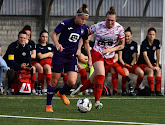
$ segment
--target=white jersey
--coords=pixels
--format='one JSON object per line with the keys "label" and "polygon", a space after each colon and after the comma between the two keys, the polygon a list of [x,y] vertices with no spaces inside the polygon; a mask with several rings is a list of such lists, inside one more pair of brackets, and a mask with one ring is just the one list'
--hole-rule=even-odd
{"label": "white jersey", "polygon": [[96,33],[95,45],[94,45],[93,49],[100,53],[104,58],[108,59],[114,57],[115,53],[116,52],[113,52],[109,54],[103,54],[103,51],[107,48],[112,48],[118,45],[119,39],[121,39],[125,38],[124,29],[119,23],[115,22],[115,23],[114,27],[113,27],[109,29],[106,27],[106,23],[107,22],[104,21],[100,22],[91,26],[89,30],[89,31],[91,34]]}

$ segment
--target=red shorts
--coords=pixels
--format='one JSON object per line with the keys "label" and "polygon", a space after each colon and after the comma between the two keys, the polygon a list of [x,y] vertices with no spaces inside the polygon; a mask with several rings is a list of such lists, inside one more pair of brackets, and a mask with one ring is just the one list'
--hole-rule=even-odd
{"label": "red shorts", "polygon": [[140,67],[136,64],[134,64],[132,68],[128,68],[120,64],[121,67],[123,68],[127,68],[129,72],[133,73],[134,75],[135,73],[135,71],[137,67]]}
{"label": "red shorts", "polygon": [[[143,71],[146,67],[150,67],[146,64],[139,64],[139,66]],[[151,65],[156,66],[154,63]]]}
{"label": "red shorts", "polygon": [[44,66],[45,65],[47,64],[51,66],[52,60],[52,58],[47,58],[42,60],[41,59],[40,64],[43,68]]}
{"label": "red shorts", "polygon": [[36,66],[34,65],[39,62],[33,61],[32,61],[32,66]]}
{"label": "red shorts", "polygon": [[113,61],[114,58],[107,59],[103,58],[101,54],[93,49],[91,50],[92,62],[93,64],[98,61],[104,61],[104,66],[106,71],[107,71],[112,67],[113,67],[114,62]]}

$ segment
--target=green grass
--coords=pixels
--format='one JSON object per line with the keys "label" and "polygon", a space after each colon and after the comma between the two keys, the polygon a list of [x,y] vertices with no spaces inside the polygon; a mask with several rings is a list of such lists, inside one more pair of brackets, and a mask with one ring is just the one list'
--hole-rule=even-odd
{"label": "green grass", "polygon": [[[125,96],[127,97],[117,96],[106,96],[110,98],[108,99],[101,99],[101,101],[104,105],[104,107],[100,110],[96,110],[94,107],[94,99],[89,99],[92,101],[93,107],[91,111],[87,113],[80,113],[76,108],[76,104],[78,99],[70,99],[71,103],[72,104],[68,106],[64,105],[60,99],[53,99],[52,103],[53,105],[54,113],[46,113],[45,110],[46,96],[30,96],[32,95],[26,96],[21,95],[17,96],[13,95],[11,96],[0,96],[0,115],[24,116],[31,117],[55,118],[72,119],[78,119],[95,120],[114,121],[129,122],[152,123],[158,123],[162,124],[165,123],[165,97],[133,97]],[[46,120],[25,119],[11,118],[6,118],[0,117],[0,125],[27,125],[31,124],[40,125],[48,125],[46,124],[53,125],[57,124],[64,125],[68,124],[71,125],[93,125],[91,124],[98,125],[103,124],[107,125],[108,124],[113,124],[111,123],[101,123],[73,121],[68,121]],[[18,97],[16,98],[10,98],[8,97]],[[143,98],[141,99],[135,99],[137,98]],[[89,97],[94,97],[92,96],[86,96]],[[79,96],[80,98],[83,96]],[[29,98],[24,98],[27,97]],[[41,97],[43,98],[38,98]]]}

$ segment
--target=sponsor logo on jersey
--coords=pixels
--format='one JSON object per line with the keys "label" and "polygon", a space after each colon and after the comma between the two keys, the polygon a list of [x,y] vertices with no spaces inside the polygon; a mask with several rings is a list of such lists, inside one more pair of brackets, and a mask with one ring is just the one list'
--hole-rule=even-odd
{"label": "sponsor logo on jersey", "polygon": [[68,27],[68,30],[74,29],[72,27]]}
{"label": "sponsor logo on jersey", "polygon": [[78,38],[79,40],[80,35],[76,33],[71,33],[68,40],[71,42],[77,42]]}
{"label": "sponsor logo on jersey", "polygon": [[64,22],[61,22],[62,25],[65,25]]}

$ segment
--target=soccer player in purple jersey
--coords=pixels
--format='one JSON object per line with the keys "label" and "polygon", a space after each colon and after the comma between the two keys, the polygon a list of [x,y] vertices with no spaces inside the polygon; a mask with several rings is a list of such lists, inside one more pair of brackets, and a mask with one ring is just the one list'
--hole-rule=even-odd
{"label": "soccer player in purple jersey", "polygon": [[[78,9],[76,16],[76,17],[71,19],[65,20],[58,25],[55,29],[51,37],[56,47],[52,61],[52,67],[53,65],[52,72],[52,77],[51,82],[48,86],[47,91],[47,97],[46,112],[53,112],[52,106],[51,102],[55,91],[55,87],[57,84],[61,76],[61,72],[63,72],[63,69],[65,73],[67,73],[67,81],[61,89],[57,92],[57,96],[60,97],[65,105],[69,105],[70,103],[69,99],[65,96],[65,93],[69,91],[75,85],[77,78],[77,73],[78,71],[76,53],[77,51],[80,38],[84,39],[82,40],[87,40],[88,38],[88,30],[86,25],[85,25],[87,18],[88,20],[89,14],[86,3],[85,5],[84,3],[82,7]],[[61,33],[59,39],[58,41],[57,39],[57,34],[58,34]]]}

